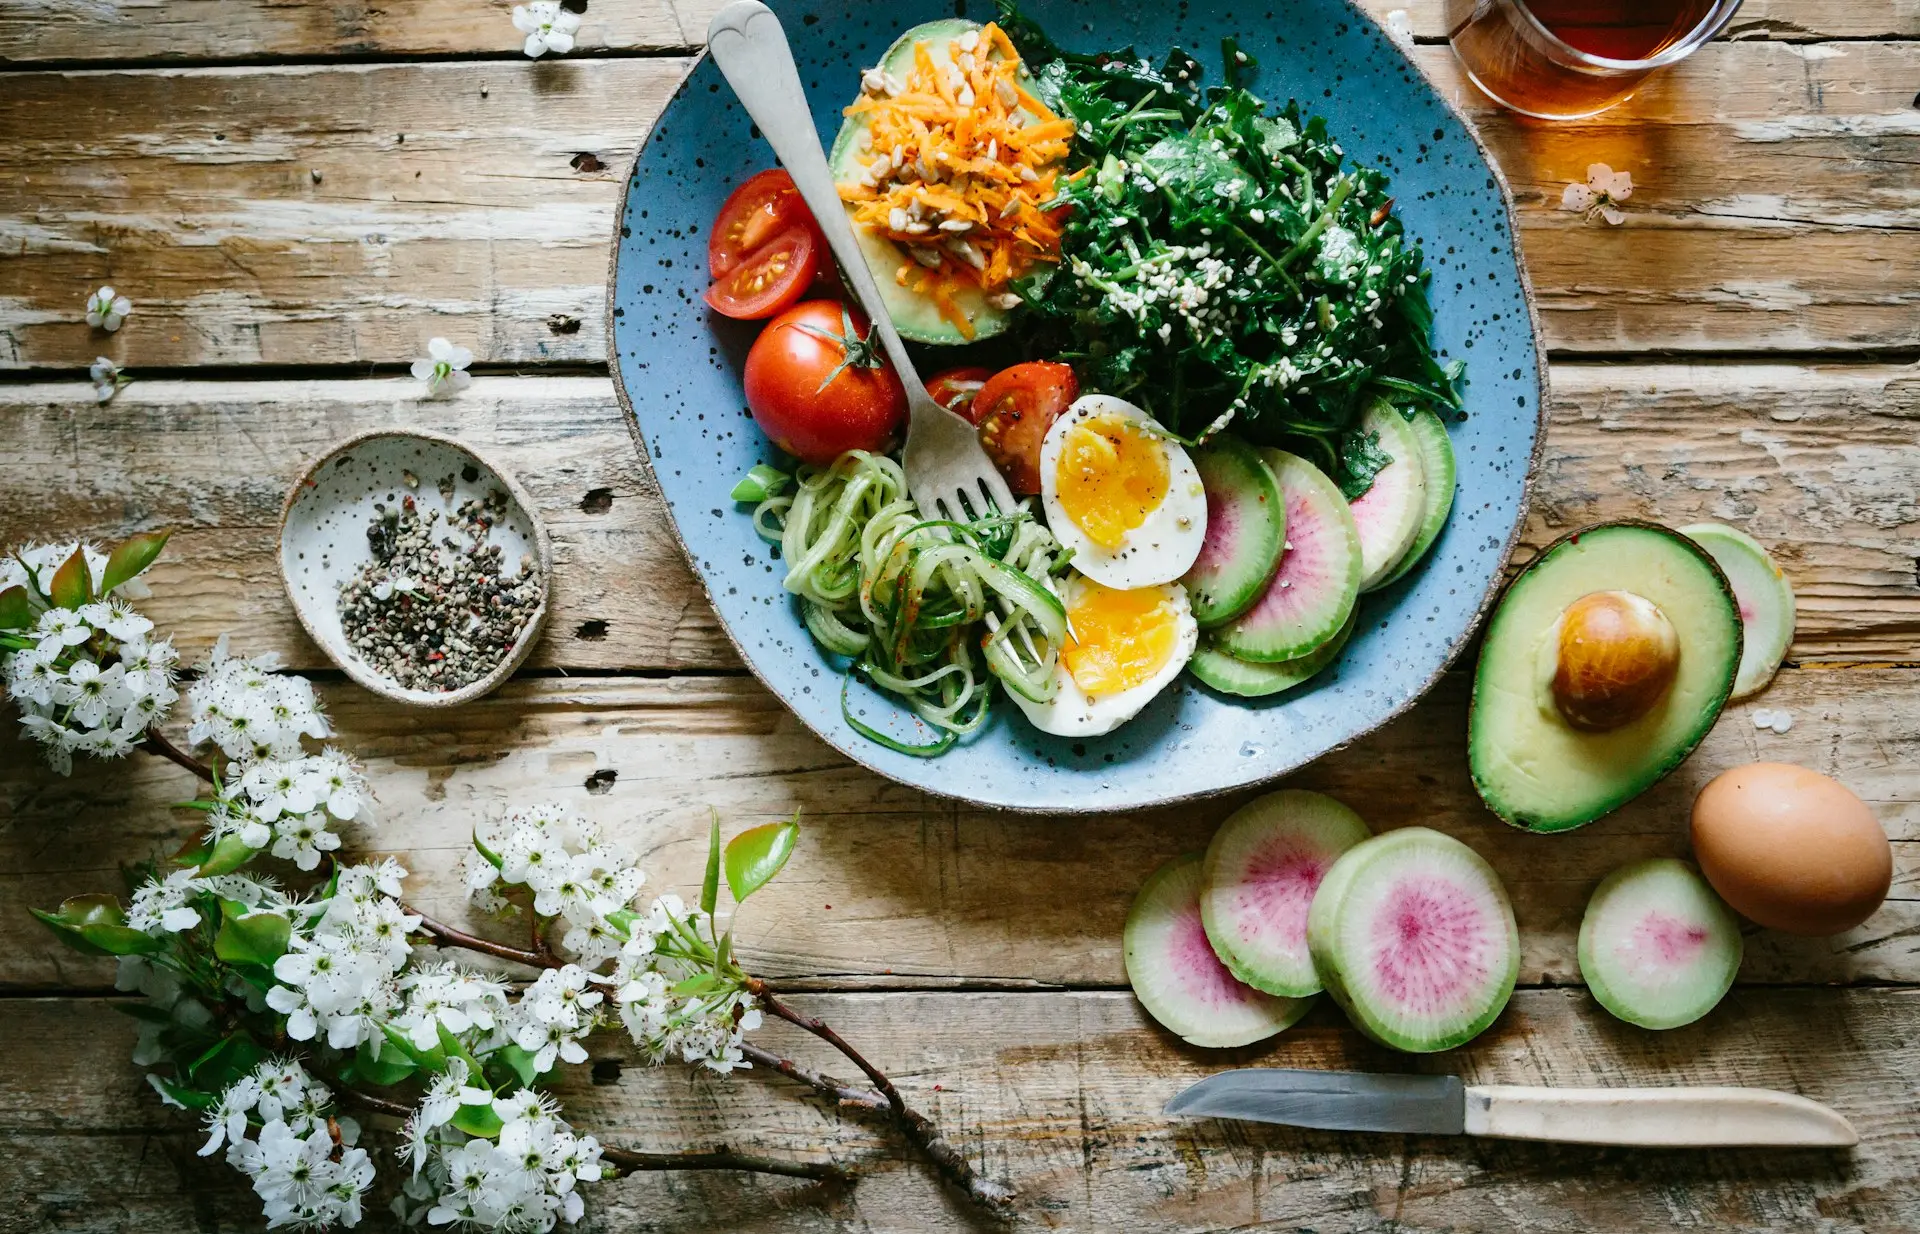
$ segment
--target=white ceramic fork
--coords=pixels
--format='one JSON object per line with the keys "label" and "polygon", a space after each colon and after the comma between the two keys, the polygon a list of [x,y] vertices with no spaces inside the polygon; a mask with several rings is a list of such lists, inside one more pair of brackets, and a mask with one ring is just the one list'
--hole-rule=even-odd
{"label": "white ceramic fork", "polygon": [[878,332],[885,352],[906,390],[910,418],[903,460],[910,493],[924,515],[964,522],[992,511],[1012,512],[1016,502],[1002,477],[980,445],[972,424],[934,402],[913,367],[855,237],[818,136],[785,35],[777,16],[759,0],[736,0],[716,14],[708,30],[708,51],[794,182],[820,226],[848,284]]}

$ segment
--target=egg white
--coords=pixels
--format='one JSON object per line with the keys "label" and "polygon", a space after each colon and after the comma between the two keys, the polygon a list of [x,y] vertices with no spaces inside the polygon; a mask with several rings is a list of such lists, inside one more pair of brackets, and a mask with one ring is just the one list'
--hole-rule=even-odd
{"label": "egg white", "polygon": [[[1176,644],[1167,660],[1150,679],[1127,689],[1095,697],[1085,694],[1062,662],[1056,664],[1053,675],[1058,687],[1051,701],[1035,703],[1010,690],[1008,694],[1037,729],[1057,736],[1074,737],[1096,736],[1109,733],[1134,717],[1178,676],[1197,648],[1198,632],[1185,588],[1174,582],[1155,587],[1175,609],[1177,628]],[[1071,575],[1060,588],[1070,614],[1084,581]]]}
{"label": "egg white", "polygon": [[1207,529],[1206,497],[1198,472],[1184,448],[1173,440],[1160,436],[1168,471],[1168,489],[1164,501],[1113,550],[1095,543],[1068,515],[1059,500],[1057,473],[1066,433],[1071,426],[1092,417],[1110,415],[1135,420],[1158,431],[1160,427],[1142,409],[1117,397],[1096,394],[1080,397],[1049,428],[1040,452],[1043,506],[1050,530],[1063,546],[1073,551],[1072,565],[1088,577],[1117,590],[1130,590],[1172,582],[1186,574],[1199,554]]}

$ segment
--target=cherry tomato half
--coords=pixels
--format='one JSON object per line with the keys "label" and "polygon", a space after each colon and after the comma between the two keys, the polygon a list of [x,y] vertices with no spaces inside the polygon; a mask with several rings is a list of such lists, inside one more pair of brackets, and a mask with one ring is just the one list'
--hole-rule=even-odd
{"label": "cherry tomato half", "polygon": [[849,449],[881,451],[891,446],[906,416],[906,397],[900,380],[881,355],[866,318],[859,311],[829,300],[814,300],[795,305],[770,323],[755,341],[745,363],[744,384],[748,406],[756,422],[779,447],[803,461],[824,466]]}
{"label": "cherry tomato half", "polygon": [[770,317],[798,301],[815,280],[821,251],[810,228],[795,226],[776,235],[711,284],[704,297],[711,308],[728,317],[753,320]]}
{"label": "cherry tomato half", "polygon": [[1049,427],[1079,395],[1078,382],[1070,366],[1055,362],[1024,362],[994,374],[973,397],[970,418],[977,424],[980,441],[1016,495],[1031,495],[1041,492],[1040,451]]}
{"label": "cherry tomato half", "polygon": [[780,168],[757,173],[734,191],[724,202],[710,227],[709,252],[710,276],[718,282],[755,251],[789,228],[804,227],[813,233],[817,247],[821,247],[819,230],[788,173]]}
{"label": "cherry tomato half", "polygon": [[946,409],[973,419],[971,408],[974,397],[991,375],[991,370],[980,366],[963,366],[941,371],[928,378],[926,384],[929,393],[936,402]]}

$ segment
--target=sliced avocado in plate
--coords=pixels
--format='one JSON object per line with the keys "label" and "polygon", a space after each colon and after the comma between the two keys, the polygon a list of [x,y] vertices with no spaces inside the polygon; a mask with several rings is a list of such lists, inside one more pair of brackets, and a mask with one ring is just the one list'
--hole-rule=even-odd
{"label": "sliced avocado in plate", "polygon": [[[1010,322],[1010,312],[995,307],[977,287],[962,287],[955,290],[954,301],[975,327],[971,339],[943,316],[933,300],[898,284],[895,274],[903,265],[913,267],[915,259],[902,247],[856,222],[853,229],[898,332],[904,339],[931,344],[963,344],[1002,333]],[[942,19],[913,27],[900,36],[882,57],[879,68],[903,82],[913,68],[915,43],[928,42],[930,54],[936,65],[951,63],[950,44],[965,33],[982,29],[979,23],[961,19]],[[875,156],[864,146],[869,124],[863,114],[846,118],[828,156],[836,183],[857,182]]]}
{"label": "sliced avocado in plate", "polygon": [[[1550,545],[1510,584],[1489,622],[1475,677],[1469,725],[1469,759],[1473,782],[1488,806],[1505,821],[1530,831],[1551,832],[1579,827],[1623,805],[1666,775],[1694,749],[1718,717],[1731,691],[1742,654],[1743,634],[1737,601],[1726,577],[1705,550],[1673,529],[1650,523],[1626,521],[1587,526]],[[1570,606],[1597,593],[1623,593],[1652,602],[1678,639],[1671,682],[1643,714],[1602,732],[1579,728],[1569,722],[1556,699],[1555,672],[1561,658],[1561,621]]]}

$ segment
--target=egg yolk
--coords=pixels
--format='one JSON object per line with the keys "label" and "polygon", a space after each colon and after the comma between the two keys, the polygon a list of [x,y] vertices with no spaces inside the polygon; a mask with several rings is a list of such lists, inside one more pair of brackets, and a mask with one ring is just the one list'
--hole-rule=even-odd
{"label": "egg yolk", "polygon": [[1142,430],[1136,422],[1124,416],[1092,415],[1066,428],[1056,468],[1056,495],[1063,512],[1095,543],[1111,551],[1123,546],[1127,533],[1141,526],[1149,515],[1163,504],[1169,488],[1169,473],[1163,442]]}
{"label": "egg yolk", "polygon": [[1061,652],[1062,662],[1078,687],[1089,696],[1117,693],[1149,681],[1170,660],[1179,637],[1178,615],[1160,587],[1121,591],[1085,579],[1069,611],[1069,633]]}

